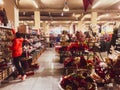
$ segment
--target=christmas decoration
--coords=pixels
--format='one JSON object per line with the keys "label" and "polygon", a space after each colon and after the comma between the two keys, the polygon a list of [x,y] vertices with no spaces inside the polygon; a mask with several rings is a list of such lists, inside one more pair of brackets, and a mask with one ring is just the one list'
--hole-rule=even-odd
{"label": "christmas decoration", "polygon": [[84,8],[85,12],[86,11],[91,3],[91,6],[94,0],[83,0]]}
{"label": "christmas decoration", "polygon": [[60,82],[60,86],[65,90],[82,90],[80,89],[85,90],[95,90],[96,89],[96,85],[94,81],[90,76],[89,74],[84,71],[83,72],[73,73],[69,75],[62,77],[62,80]]}

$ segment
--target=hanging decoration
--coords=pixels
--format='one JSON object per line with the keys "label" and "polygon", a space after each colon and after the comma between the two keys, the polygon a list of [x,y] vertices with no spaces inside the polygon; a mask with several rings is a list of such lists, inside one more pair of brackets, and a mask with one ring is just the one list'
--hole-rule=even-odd
{"label": "hanging decoration", "polygon": [[89,2],[90,5],[91,3],[91,6],[94,0],[88,0]]}
{"label": "hanging decoration", "polygon": [[84,10],[86,11],[88,8],[90,4],[91,6],[94,0],[83,0]]}

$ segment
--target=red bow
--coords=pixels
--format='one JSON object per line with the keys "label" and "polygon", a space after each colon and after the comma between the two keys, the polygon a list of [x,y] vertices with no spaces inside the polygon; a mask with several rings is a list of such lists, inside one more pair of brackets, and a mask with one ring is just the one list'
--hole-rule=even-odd
{"label": "red bow", "polygon": [[85,12],[88,8],[90,3],[92,6],[92,4],[94,0],[83,0],[84,8]]}

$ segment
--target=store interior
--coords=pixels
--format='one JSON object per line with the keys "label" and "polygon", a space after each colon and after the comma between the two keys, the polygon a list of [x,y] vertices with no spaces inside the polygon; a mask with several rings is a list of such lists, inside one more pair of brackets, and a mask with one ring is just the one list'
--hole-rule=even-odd
{"label": "store interior", "polygon": [[[120,27],[120,0],[0,0],[0,42],[1,40],[0,47],[0,90],[23,90],[21,89],[30,90],[39,90],[37,89],[44,90],[119,90],[120,88]],[[22,56],[21,64],[26,73],[27,77],[26,80],[22,81],[17,78],[18,72],[13,63],[12,52],[8,49],[8,45],[11,45],[13,33],[20,31],[22,38],[29,40],[29,43],[24,43],[23,52],[24,56]]]}

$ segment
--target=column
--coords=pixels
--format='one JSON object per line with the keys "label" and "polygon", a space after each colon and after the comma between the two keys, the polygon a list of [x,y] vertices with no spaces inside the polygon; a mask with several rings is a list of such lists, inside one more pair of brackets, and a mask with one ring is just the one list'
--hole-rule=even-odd
{"label": "column", "polygon": [[48,36],[50,32],[50,24],[48,22],[46,25],[46,32],[45,32]]}
{"label": "column", "polygon": [[38,11],[34,11],[34,25],[35,23],[34,27],[35,29],[39,29],[40,27],[40,12]]}
{"label": "column", "polygon": [[73,34],[74,33],[73,28],[73,23],[71,23],[70,26],[70,34]]}
{"label": "column", "polygon": [[4,7],[5,8],[8,20],[9,21],[10,21],[11,25],[12,23],[17,32],[17,29],[19,25],[19,8],[18,10],[14,3],[14,0],[3,0],[4,2],[3,8]]}
{"label": "column", "polygon": [[92,25],[96,25],[97,23],[97,16],[98,16],[97,12],[92,12],[91,17],[91,23]]}
{"label": "column", "polygon": [[98,13],[96,12],[92,12],[91,15],[91,23],[93,32],[96,32],[97,30],[97,28],[95,28],[97,24],[97,19]]}
{"label": "column", "polygon": [[42,24],[44,34],[45,33],[47,32],[47,24],[45,20]]}

